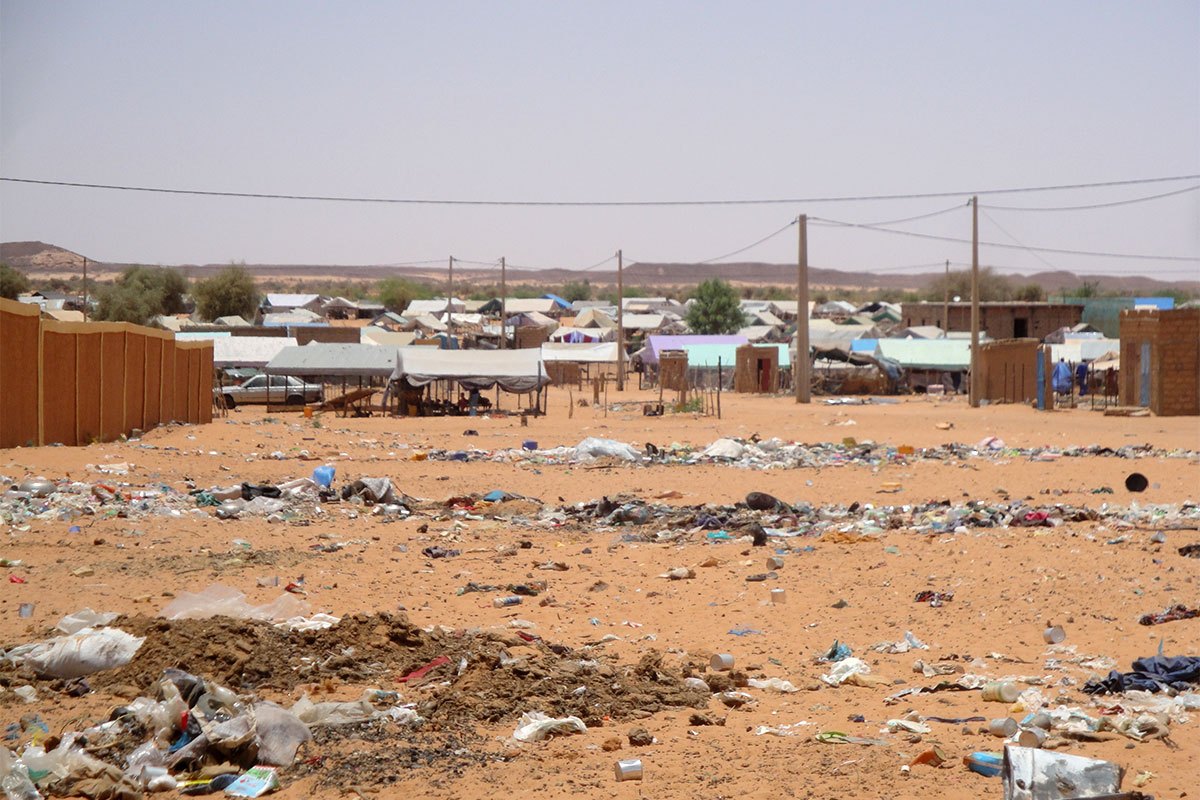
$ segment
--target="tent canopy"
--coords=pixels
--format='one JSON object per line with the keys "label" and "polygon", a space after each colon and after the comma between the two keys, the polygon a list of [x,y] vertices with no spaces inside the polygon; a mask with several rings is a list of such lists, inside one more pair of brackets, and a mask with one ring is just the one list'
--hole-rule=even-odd
{"label": "tent canopy", "polygon": [[313,376],[390,377],[396,366],[396,349],[359,343],[322,343],[312,342],[305,346],[285,347],[267,364],[264,371],[277,375]]}
{"label": "tent canopy", "polygon": [[688,349],[691,345],[732,345],[736,346],[747,344],[748,340],[745,336],[737,335],[650,335],[647,339],[646,352],[643,357],[645,362],[649,364],[658,364],[659,354],[664,350]]}
{"label": "tent canopy", "polygon": [[570,343],[548,342],[541,345],[541,352],[543,361],[587,363],[616,363],[618,354],[616,342],[586,343]]}
{"label": "tent canopy", "polygon": [[227,336],[213,339],[214,347],[213,366],[219,369],[233,367],[263,367],[286,347],[296,347],[297,339],[289,337],[244,336],[236,337]]}
{"label": "tent canopy", "polygon": [[477,350],[445,350],[417,347],[406,347],[395,350],[395,366],[391,373],[392,380],[407,380],[411,386],[422,386],[438,380],[454,380],[464,388],[484,390],[497,385],[509,392],[522,393],[533,391],[549,383],[549,377],[544,366],[540,349],[533,348],[501,351]]}

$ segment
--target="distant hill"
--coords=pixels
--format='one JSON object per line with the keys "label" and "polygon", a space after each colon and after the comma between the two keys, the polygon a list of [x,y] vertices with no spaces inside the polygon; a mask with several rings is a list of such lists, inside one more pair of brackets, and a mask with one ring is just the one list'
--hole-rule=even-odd
{"label": "distant hill", "polygon": [[[685,286],[715,277],[740,285],[795,285],[796,265],[749,262],[713,264],[647,263],[627,264],[623,280],[630,286]],[[398,267],[374,265],[291,265],[249,264],[244,266],[260,280],[351,280],[376,281],[389,275],[441,282],[446,279],[446,267]],[[1168,282],[1136,275],[1093,275],[1056,271],[1011,277],[1015,284],[1037,283],[1049,294],[1080,287],[1085,281],[1099,284],[1100,290],[1142,295],[1174,288],[1200,294],[1200,280]],[[11,242],[0,244],[0,261],[27,272],[35,280],[79,275],[84,255],[44,242]],[[810,268],[810,284],[817,289],[847,288],[858,289],[922,289],[942,273],[900,274]],[[552,285],[585,279],[594,284],[614,284],[617,279],[616,270],[583,273],[567,269],[531,270],[511,268],[506,271],[509,283],[539,283]],[[477,283],[499,282],[499,270],[472,268],[456,265],[455,279]],[[95,261],[88,257],[89,274],[99,280],[111,279],[128,265]],[[227,264],[170,265],[187,272],[193,278],[204,278],[224,268]]]}

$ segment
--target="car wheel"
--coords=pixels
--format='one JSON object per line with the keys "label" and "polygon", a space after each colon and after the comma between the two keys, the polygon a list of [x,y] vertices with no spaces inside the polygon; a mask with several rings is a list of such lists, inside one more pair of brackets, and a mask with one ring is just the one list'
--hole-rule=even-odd
{"label": "car wheel", "polygon": [[231,409],[235,408],[237,404],[235,400],[232,395],[227,394],[223,395],[224,405],[226,409]]}
{"label": "car wheel", "polygon": [[302,405],[304,401],[302,395],[289,395],[286,400],[286,405]]}

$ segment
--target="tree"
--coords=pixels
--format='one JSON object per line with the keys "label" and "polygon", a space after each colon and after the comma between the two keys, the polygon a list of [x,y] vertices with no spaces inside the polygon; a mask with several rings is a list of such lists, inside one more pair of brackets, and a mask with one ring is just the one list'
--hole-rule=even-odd
{"label": "tree", "polygon": [[[952,301],[957,296],[963,302],[969,302],[971,298],[971,270],[949,272],[949,276],[940,275],[929,283],[925,294],[929,300],[940,302],[944,299],[946,286],[949,285],[949,295]],[[980,267],[980,301],[1002,301],[1011,300],[1013,296],[1013,288],[1009,279],[996,273],[989,267]]]}
{"label": "tree", "polygon": [[22,272],[6,264],[0,263],[0,297],[14,300],[21,294],[28,291],[30,285],[27,276]]}
{"label": "tree", "polygon": [[1045,300],[1045,293],[1043,288],[1040,284],[1032,283],[1028,283],[1017,287],[1014,292],[1014,299],[1018,301],[1029,302],[1040,302]]}
{"label": "tree", "polygon": [[177,314],[185,311],[184,296],[187,291],[187,279],[175,269],[139,265],[127,268],[113,285],[100,291],[98,311],[95,318],[99,320],[132,322],[136,324],[144,324],[155,316]]}
{"label": "tree", "polygon": [[203,319],[210,321],[222,316],[240,315],[244,318],[253,318],[259,299],[258,292],[253,278],[242,265],[230,265],[216,275],[196,283],[193,288],[193,294],[196,299],[198,311]]}
{"label": "tree", "polygon": [[727,283],[714,277],[699,284],[692,296],[694,302],[686,313],[685,321],[693,332],[699,334],[726,334],[735,333],[746,324],[745,316],[740,308],[737,291]]}
{"label": "tree", "polygon": [[381,280],[377,286],[377,293],[380,301],[388,310],[401,313],[406,309],[412,300],[419,299],[430,299],[433,295],[432,291],[425,285],[416,283],[403,278],[392,277]]}
{"label": "tree", "polygon": [[561,289],[561,294],[562,298],[572,303],[580,301],[589,300],[592,294],[592,287],[586,279],[581,282],[569,282],[563,285]]}

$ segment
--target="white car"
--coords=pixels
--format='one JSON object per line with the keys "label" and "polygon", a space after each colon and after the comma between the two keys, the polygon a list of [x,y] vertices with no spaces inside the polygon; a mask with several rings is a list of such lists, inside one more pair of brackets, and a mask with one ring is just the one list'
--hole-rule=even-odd
{"label": "white car", "polygon": [[269,376],[259,375],[247,379],[239,385],[214,390],[222,395],[226,408],[232,408],[241,403],[283,403],[289,405],[300,405],[311,402],[319,402],[323,394],[323,385],[307,383],[296,377],[275,375]]}

